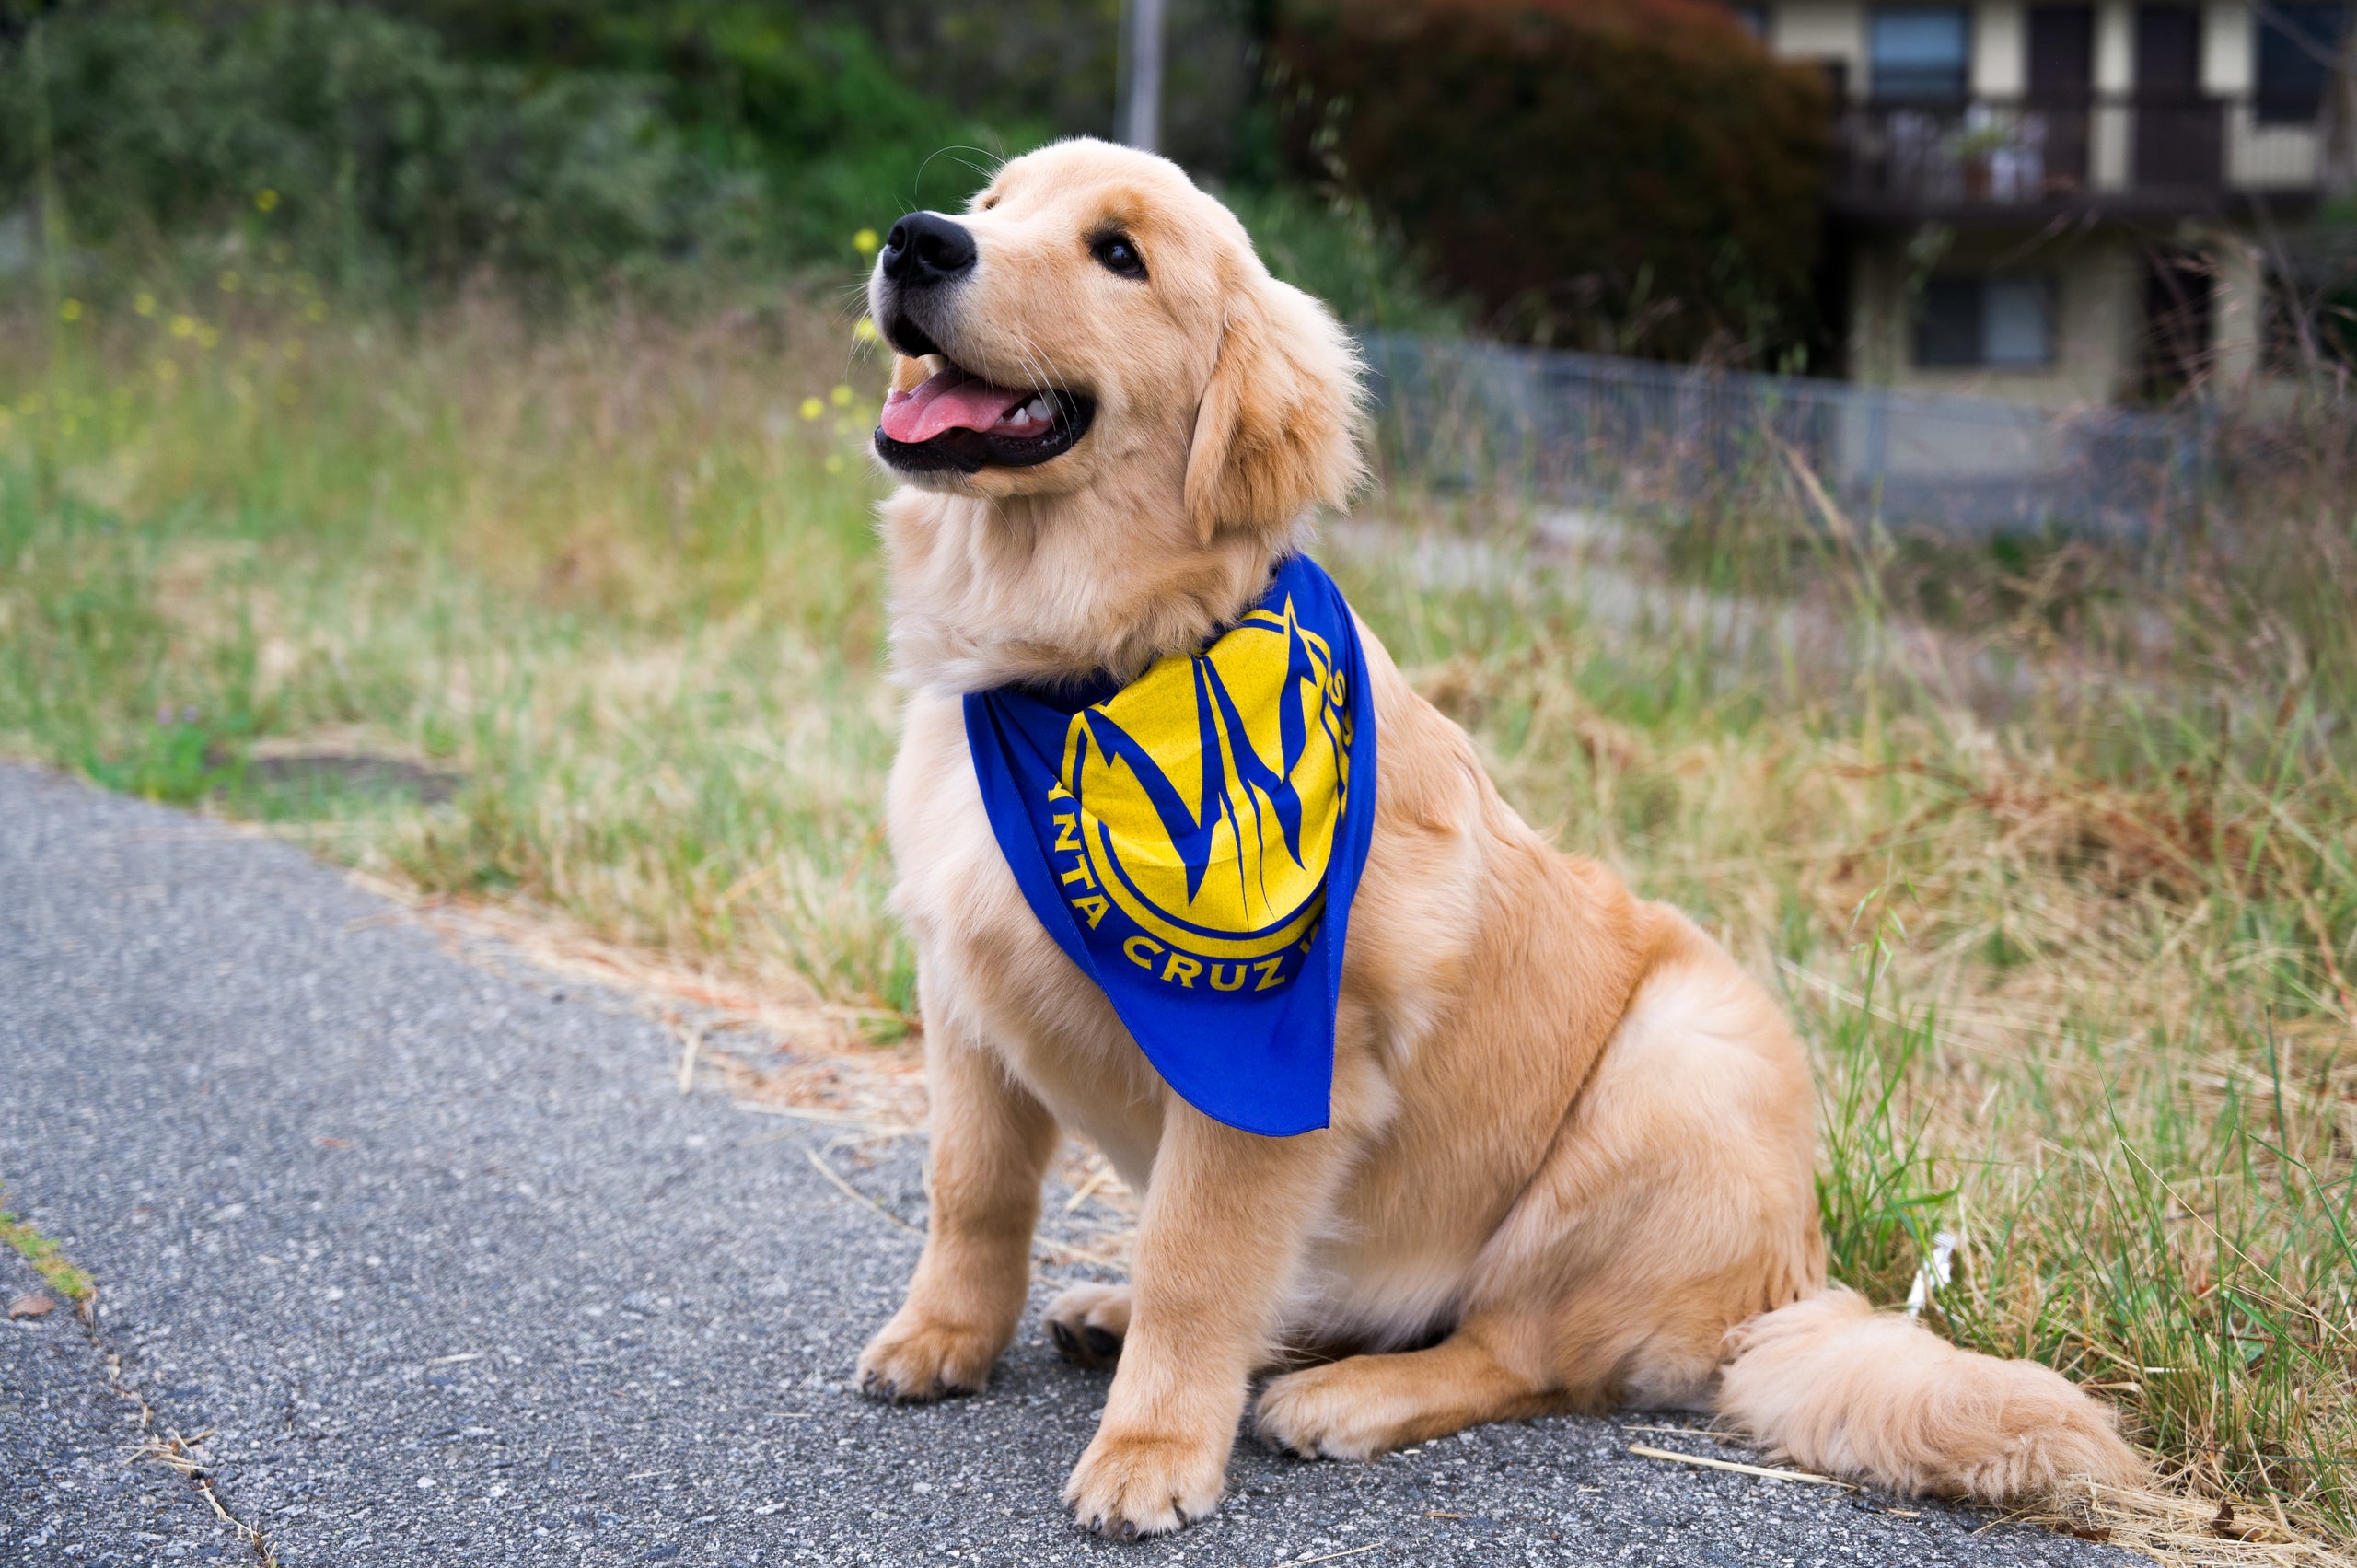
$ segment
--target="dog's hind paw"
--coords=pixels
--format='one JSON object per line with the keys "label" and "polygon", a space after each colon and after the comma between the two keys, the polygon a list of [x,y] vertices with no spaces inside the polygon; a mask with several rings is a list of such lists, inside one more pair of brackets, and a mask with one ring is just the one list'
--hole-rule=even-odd
{"label": "dog's hind paw", "polygon": [[1063,1359],[1081,1367],[1097,1370],[1110,1369],[1118,1364],[1132,1312],[1130,1287],[1082,1283],[1063,1290],[1048,1307],[1044,1318],[1051,1335]]}
{"label": "dog's hind paw", "polygon": [[1253,1420],[1254,1433],[1265,1446],[1301,1458],[1367,1459],[1411,1439],[1412,1434],[1400,1429],[1398,1419],[1402,1402],[1392,1390],[1372,1387],[1365,1374],[1369,1364],[1387,1358],[1355,1357],[1274,1378],[1261,1393]]}
{"label": "dog's hind paw", "polygon": [[864,1350],[857,1363],[858,1387],[865,1395],[892,1402],[922,1402],[950,1396],[980,1392],[986,1386],[1000,1344],[993,1338],[955,1326],[923,1321],[904,1321],[905,1313],[890,1321]]}

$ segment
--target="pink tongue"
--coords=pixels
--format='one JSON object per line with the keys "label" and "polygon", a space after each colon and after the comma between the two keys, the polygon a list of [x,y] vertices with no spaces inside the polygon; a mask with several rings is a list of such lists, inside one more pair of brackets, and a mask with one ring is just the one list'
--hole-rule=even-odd
{"label": "pink tongue", "polygon": [[1023,395],[952,368],[943,371],[911,390],[889,393],[879,420],[886,436],[903,444],[922,443],[951,429],[987,431],[999,424],[1003,415],[1020,401]]}

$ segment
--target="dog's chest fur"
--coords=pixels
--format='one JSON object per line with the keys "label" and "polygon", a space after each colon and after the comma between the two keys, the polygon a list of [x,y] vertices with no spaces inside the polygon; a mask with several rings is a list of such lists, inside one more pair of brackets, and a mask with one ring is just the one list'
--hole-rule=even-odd
{"label": "dog's chest fur", "polygon": [[[1449,975],[1462,976],[1476,914],[1466,896],[1476,881],[1473,839],[1456,828],[1406,826],[1399,812],[1449,819],[1471,813],[1469,775],[1450,766],[1437,789],[1395,768],[1369,862],[1345,967],[1333,1097],[1335,1128],[1363,1153],[1318,1223],[1289,1315],[1381,1342],[1413,1335],[1445,1311],[1528,1165],[1507,1159],[1492,1179],[1451,1193],[1416,1177],[1468,1127],[1520,1128],[1532,1159],[1561,1103],[1477,1074],[1452,1070],[1435,1038],[1447,1032]],[[894,901],[918,945],[925,1028],[951,1043],[990,1051],[1063,1125],[1100,1147],[1132,1191],[1145,1191],[1171,1095],[1100,992],[1054,945],[1022,896],[995,839],[976,782],[958,699],[921,691],[911,697],[887,807],[898,877]],[[1380,692],[1397,679],[1374,644]],[[1401,692],[1378,704],[1399,717]]]}
{"label": "dog's chest fur", "polygon": [[894,904],[921,946],[925,1027],[956,1030],[961,1039],[996,1051],[1010,1072],[1065,1125],[1097,1144],[1132,1189],[1143,1191],[1158,1140],[1165,1087],[1100,991],[1060,951],[1024,900],[993,833],[966,744],[961,703],[955,698],[918,691],[911,700],[888,799],[888,824],[898,872]]}

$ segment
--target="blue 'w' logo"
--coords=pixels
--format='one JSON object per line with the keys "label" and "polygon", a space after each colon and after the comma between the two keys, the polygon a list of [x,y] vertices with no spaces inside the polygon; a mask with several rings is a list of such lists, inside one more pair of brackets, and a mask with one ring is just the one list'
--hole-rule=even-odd
{"label": "blue 'w' logo", "polygon": [[[1346,752],[1326,690],[1328,672],[1292,616],[1290,603],[1283,619],[1262,610],[1247,618],[1247,623],[1283,629],[1285,663],[1278,698],[1281,760],[1272,767],[1258,752],[1227,683],[1208,654],[1192,656],[1196,743],[1201,760],[1199,800],[1190,807],[1150,749],[1098,705],[1080,714],[1087,737],[1106,758],[1128,763],[1186,872],[1189,899],[1193,900],[1209,868],[1219,828],[1229,827],[1236,845],[1264,841],[1265,814],[1272,814],[1287,852],[1297,866],[1303,865],[1303,803],[1292,779],[1308,745],[1311,702],[1318,703],[1315,723],[1332,739],[1337,757]],[[1071,755],[1069,785],[1077,793],[1083,771],[1077,749]],[[1248,869],[1238,862],[1239,879]]]}

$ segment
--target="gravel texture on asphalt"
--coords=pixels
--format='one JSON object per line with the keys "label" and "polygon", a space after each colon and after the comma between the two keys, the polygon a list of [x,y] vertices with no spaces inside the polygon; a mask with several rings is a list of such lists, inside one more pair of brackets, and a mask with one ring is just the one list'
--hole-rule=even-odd
{"label": "gravel texture on asphalt", "polygon": [[[814,1170],[813,1153],[888,1214],[923,1226],[922,1146],[915,1138],[861,1147],[674,1086],[678,1044],[633,1003],[484,952],[462,952],[292,848],[25,769],[0,767],[0,1179],[6,1200],[99,1282],[94,1330],[65,1311],[0,1329],[0,1564],[250,1561],[255,1549],[217,1519],[191,1481],[137,1451],[138,1407],[108,1386],[107,1354],[165,1432],[193,1439],[222,1502],[289,1568],[461,1563],[1212,1563],[2061,1564],[2127,1560],[2109,1549],[1932,1504],[1685,1468],[1630,1455],[1631,1442],[1746,1460],[1701,1433],[1631,1432],[1654,1421],[1558,1419],[1480,1429],[1366,1465],[1293,1462],[1240,1440],[1221,1512],[1176,1538],[1123,1547],[1076,1530],[1056,1499],[1101,1405],[1106,1380],[1061,1365],[1035,1317],[1059,1271],[1042,1267],[1032,1316],[985,1395],[927,1408],[882,1408],[846,1387],[856,1349],[895,1306],[918,1239]],[[0,1294],[34,1277],[9,1256]]]}
{"label": "gravel texture on asphalt", "polygon": [[120,1565],[145,1562],[163,1551],[190,1561],[243,1561],[249,1545],[173,1468],[134,1459],[147,1439],[138,1405],[110,1388],[103,1355],[81,1318],[14,1252],[0,1247],[0,1307],[32,1295],[60,1303],[49,1315],[0,1323],[0,1563]]}

